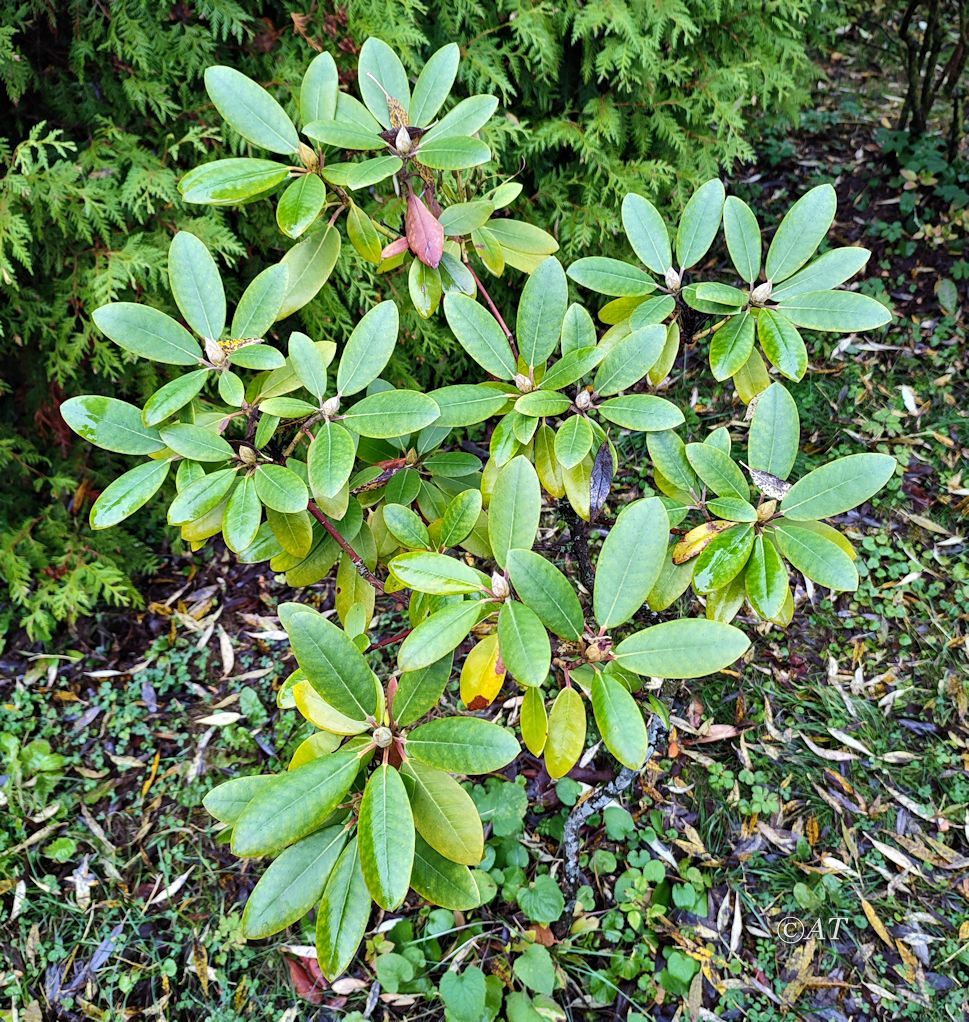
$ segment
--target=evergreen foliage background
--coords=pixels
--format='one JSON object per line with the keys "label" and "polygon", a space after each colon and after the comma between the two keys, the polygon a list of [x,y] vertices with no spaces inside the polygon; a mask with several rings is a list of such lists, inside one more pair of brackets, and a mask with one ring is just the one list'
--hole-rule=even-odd
{"label": "evergreen foliage background", "polygon": [[[292,87],[317,51],[332,51],[345,75],[352,76],[359,43],[369,35],[382,36],[414,70],[433,49],[453,39],[463,47],[458,93],[493,92],[503,104],[486,139],[497,154],[496,176],[520,178],[526,188],[513,213],[556,234],[566,263],[592,245],[621,256],[619,202],[631,190],[673,207],[697,183],[750,157],[757,131],[795,117],[817,75],[809,51],[839,21],[831,6],[809,0],[602,0],[592,5],[573,0],[453,0],[445,5],[407,0],[351,0],[345,5],[217,0],[158,4],[152,0],[68,1],[53,6],[38,0],[0,3],[0,73],[7,109],[0,133],[0,465],[5,481],[0,499],[0,634],[21,623],[32,640],[48,640],[57,624],[91,611],[97,603],[138,604],[132,576],[155,568],[163,523],[144,514],[132,529],[91,534],[85,512],[106,456],[73,442],[56,409],[70,393],[112,390],[137,402],[159,384],[147,362],[127,362],[119,348],[98,338],[90,313],[104,302],[133,298],[166,308],[166,251],[174,231],[189,227],[245,282],[286,250],[267,202],[230,212],[183,205],[176,189],[182,173],[223,153],[245,151],[208,101],[200,77],[208,64],[227,63],[273,89],[280,101],[292,108]],[[338,269],[320,296],[296,317],[311,336],[342,338],[364,310],[407,282],[374,276],[346,245]],[[424,323],[411,312],[403,318],[405,356],[393,368],[398,380],[429,386],[461,369],[455,341],[434,320]]]}

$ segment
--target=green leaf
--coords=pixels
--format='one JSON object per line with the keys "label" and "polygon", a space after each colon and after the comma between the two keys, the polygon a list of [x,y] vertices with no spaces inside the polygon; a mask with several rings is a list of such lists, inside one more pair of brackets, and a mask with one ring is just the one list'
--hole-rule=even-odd
{"label": "green leaf", "polygon": [[837,197],[834,189],[829,183],[813,188],[798,199],[786,214],[778,227],[767,253],[765,270],[767,278],[775,283],[786,279],[806,263],[824,238],[834,218],[837,207]]}
{"label": "green leaf", "polygon": [[385,128],[391,127],[391,116],[387,100],[387,95],[396,100],[407,111],[410,101],[410,89],[406,72],[396,53],[381,39],[371,36],[364,43],[360,51],[358,62],[358,86],[364,102],[370,111]]}
{"label": "green leaf", "polygon": [[821,533],[793,522],[778,522],[771,528],[771,535],[776,541],[781,554],[796,568],[816,584],[838,591],[856,591],[859,581],[858,572],[847,553],[836,543]]}
{"label": "green leaf", "polygon": [[408,291],[414,308],[423,319],[428,319],[436,312],[443,294],[443,289],[440,268],[426,265],[418,259],[412,259],[408,274]]}
{"label": "green leaf", "polygon": [[845,247],[830,250],[772,289],[771,300],[777,302],[809,292],[830,290],[839,286],[864,268],[871,254],[869,250],[861,247]]}
{"label": "green leaf", "polygon": [[701,594],[708,594],[721,589],[739,575],[746,565],[753,546],[754,536],[753,526],[748,524],[738,524],[719,533],[704,548],[695,562],[693,584],[696,591]]}
{"label": "green leaf", "polygon": [[687,494],[699,489],[697,479],[686,455],[685,445],[680,437],[671,431],[649,433],[647,440],[647,448],[654,467],[679,490]]}
{"label": "green leaf", "polygon": [[374,716],[377,706],[376,686],[373,673],[366,661],[347,634],[320,614],[300,604],[283,604],[279,609],[280,619],[289,636],[297,662],[312,686],[324,700],[341,713],[354,720],[366,720]]}
{"label": "green leaf", "polygon": [[168,509],[168,520],[171,525],[180,526],[201,518],[221,503],[236,480],[237,468],[225,468],[205,475],[190,484],[178,494]]}
{"label": "green leaf", "polygon": [[[572,303],[567,310],[562,330],[561,349],[563,356],[569,355],[581,349],[591,351],[595,349],[597,342],[596,328],[590,313],[578,303]],[[560,363],[556,363],[546,376],[555,371]]]}
{"label": "green leaf", "polygon": [[142,419],[146,426],[154,426],[162,422],[192,400],[201,390],[209,376],[210,369],[200,369],[179,376],[163,386],[148,399],[142,412]]}
{"label": "green leaf", "polygon": [[746,596],[751,606],[758,615],[766,620],[777,617],[783,606],[788,589],[788,574],[772,541],[759,534],[755,540],[752,552],[744,574],[744,581]]}
{"label": "green leaf", "polygon": [[346,834],[345,828],[341,825],[322,829],[289,847],[270,865],[249,896],[242,918],[242,930],[246,938],[252,940],[265,938],[280,932],[306,915],[320,900],[326,883],[345,844]]}
{"label": "green leaf", "polygon": [[555,434],[554,445],[554,452],[557,460],[565,469],[573,468],[582,462],[590,452],[594,439],[593,431],[587,416],[577,414],[568,418],[558,429]]}
{"label": "green leaf", "polygon": [[250,476],[244,476],[230,495],[224,513],[222,525],[223,537],[228,548],[234,552],[238,553],[248,548],[255,539],[262,519],[262,506],[256,493],[254,479]]}
{"label": "green leaf", "polygon": [[565,273],[558,259],[550,257],[543,261],[529,277],[522,290],[518,309],[516,334],[520,356],[529,367],[533,367],[545,361],[559,345],[563,323],[568,303],[568,286]]}
{"label": "green leaf", "polygon": [[599,365],[593,384],[594,389],[602,398],[614,395],[633,386],[645,376],[661,354],[666,340],[666,328],[661,325],[649,325],[636,330],[617,341]]}
{"label": "green leaf", "polygon": [[471,202],[455,204],[442,211],[438,219],[445,232],[448,236],[455,237],[463,236],[483,226],[490,218],[494,210],[493,204],[486,201],[471,201]]}
{"label": "green leaf", "polygon": [[685,421],[683,415],[678,407],[671,402],[653,395],[645,394],[630,394],[608,399],[598,406],[599,414],[607,420],[621,427],[632,430],[653,433],[674,429]]}
{"label": "green leaf", "polygon": [[195,332],[203,337],[217,339],[221,336],[225,325],[226,313],[226,302],[222,281],[216,263],[205,244],[193,234],[180,230],[172,240],[168,255],[168,269],[170,286],[173,298],[185,319]]}
{"label": "green leaf", "polygon": [[[546,926],[557,921],[564,911],[565,903],[562,892],[554,878],[548,874],[538,875],[527,887],[521,887],[517,894],[517,900],[522,911],[529,920]],[[522,1022],[533,1022],[527,1018]]]}
{"label": "green leaf", "polygon": [[290,168],[273,160],[245,158],[228,158],[210,162],[194,168],[182,177],[178,187],[185,202],[220,206],[233,205],[267,194],[289,177]]}
{"label": "green leaf", "polygon": [[399,314],[396,304],[388,299],[373,307],[357,323],[345,345],[339,364],[337,376],[337,391],[342,396],[350,396],[363,390],[380,375],[392,355],[397,342],[399,326]]}
{"label": "green leaf", "polygon": [[597,347],[572,348],[553,364],[542,378],[540,385],[541,390],[560,390],[586,375],[601,362],[606,353]]}
{"label": "green leaf", "polygon": [[520,724],[523,741],[526,747],[533,755],[538,756],[542,754],[547,740],[548,720],[542,691],[537,688],[529,688],[522,703]]}
{"label": "green leaf", "polygon": [[287,293],[289,271],[286,265],[279,263],[264,270],[251,281],[241,297],[232,320],[231,331],[233,338],[263,337],[277,320]]}
{"label": "green leaf", "polygon": [[860,453],[838,459],[814,470],[796,482],[783,498],[781,510],[787,519],[806,521],[823,519],[841,514],[862,504],[880,490],[893,475],[897,466],[896,460],[888,455],[873,453]]}
{"label": "green leaf", "polygon": [[231,370],[223,370],[218,375],[218,392],[221,399],[227,404],[240,409],[245,399],[245,389],[241,378]]}
{"label": "green leaf", "polygon": [[608,630],[629,620],[639,611],[660,575],[669,542],[670,523],[666,509],[658,497],[636,500],[622,510],[604,542],[597,562],[593,601],[594,614],[600,626]]}
{"label": "green leaf", "polygon": [[384,522],[391,534],[402,546],[416,550],[428,550],[432,545],[429,533],[426,526],[420,518],[411,508],[395,503],[385,504],[383,511]]}
{"label": "green leaf", "polygon": [[482,898],[471,871],[464,865],[450,861],[432,848],[418,835],[415,846],[415,855],[411,881],[412,888],[420,896],[433,904],[455,911],[466,911],[481,904]]}
{"label": "green leaf", "polygon": [[518,979],[529,989],[541,994],[552,995],[555,983],[555,968],[550,954],[547,948],[537,943],[528,945],[524,950],[515,960],[513,970]]}
{"label": "green leaf", "polygon": [[448,428],[471,425],[484,421],[500,411],[507,405],[509,395],[488,385],[451,385],[431,392],[429,396],[440,406],[440,416],[436,421],[435,425]]}
{"label": "green leaf", "polygon": [[338,423],[328,421],[323,423],[309,447],[307,455],[308,478],[311,491],[326,500],[334,499],[349,479],[352,472],[356,454],[356,449],[352,435]]}
{"label": "green leaf", "polygon": [[397,691],[393,701],[393,716],[399,726],[406,727],[422,717],[439,703],[450,675],[453,662],[453,655],[449,654],[434,663],[414,671],[407,671],[401,674]]}
{"label": "green leaf", "polygon": [[488,528],[489,541],[496,561],[500,567],[505,567],[508,551],[513,548],[530,549],[536,537],[541,513],[541,490],[538,478],[532,465],[523,455],[514,458],[501,470],[495,483],[489,507]]}
{"label": "green leaf", "polygon": [[480,573],[464,562],[443,554],[423,550],[398,555],[391,560],[388,566],[395,576],[410,589],[436,595],[457,595],[482,591],[484,587]]}
{"label": "green leaf", "polygon": [[305,125],[316,120],[329,119],[335,116],[339,87],[338,70],[331,54],[324,52],[315,57],[309,65],[301,82],[299,102],[301,124]]}
{"label": "green leaf", "polygon": [[690,465],[698,477],[712,492],[721,497],[735,497],[745,501],[750,499],[750,491],[749,486],[740,469],[728,455],[709,443],[690,443],[685,446],[685,452]]}
{"label": "green leaf", "polygon": [[202,353],[197,341],[179,324],[166,314],[148,306],[123,302],[102,306],[94,311],[92,318],[100,330],[123,349],[150,360],[175,365],[196,365],[201,361]]}
{"label": "green leaf", "polygon": [[283,514],[272,509],[267,509],[267,519],[274,535],[285,551],[295,557],[302,559],[308,554],[313,544],[313,530],[312,521],[308,512],[304,511],[294,514]]}
{"label": "green leaf", "polygon": [[669,236],[665,223],[655,207],[647,199],[635,194],[628,194],[624,199],[622,205],[622,220],[625,231],[632,247],[638,257],[650,270],[661,275],[673,267]]}
{"label": "green leaf", "polygon": [[809,292],[785,299],[778,306],[777,311],[795,325],[821,331],[847,333],[875,329],[891,322],[891,313],[882,303],[866,295],[855,292],[836,290]]}
{"label": "green leaf", "polygon": [[550,631],[568,641],[576,641],[581,638],[584,628],[584,617],[580,602],[574,590],[562,572],[542,556],[528,549],[511,549],[507,556],[507,569],[512,582],[520,598],[539,618]]}
{"label": "green leaf", "polygon": [[223,823],[233,825],[258,792],[278,779],[278,775],[247,775],[233,778],[218,785],[209,791],[203,798],[203,806],[214,818]]}
{"label": "green leaf", "polygon": [[310,229],[304,239],[286,252],[280,263],[289,270],[287,291],[281,307],[277,314],[277,319],[283,319],[304,306],[315,297],[329,277],[338,259],[340,250],[340,235],[336,228],[328,225],[322,225]]}
{"label": "green leaf", "polygon": [[500,379],[513,380],[516,374],[516,364],[507,339],[493,316],[472,298],[459,294],[449,294],[444,301],[445,317],[452,332],[463,348],[486,372]]}
{"label": "green leaf", "polygon": [[413,672],[432,665],[452,652],[467,636],[486,608],[479,602],[465,602],[448,606],[432,614],[418,625],[403,642],[398,652],[398,664],[401,671]]}
{"label": "green leaf", "polygon": [[257,83],[233,68],[224,66],[209,66],[204,75],[206,91],[219,112],[229,125],[245,139],[258,147],[284,155],[294,154],[298,149],[299,141],[295,127],[281,106]]}
{"label": "green leaf", "polygon": [[703,302],[713,303],[728,309],[739,309],[747,304],[748,298],[747,292],[733,286],[715,282],[700,282],[694,286],[695,296]]}
{"label": "green leaf", "polygon": [[627,296],[641,296],[653,292],[659,286],[650,276],[636,266],[616,259],[603,257],[589,257],[580,259],[571,264],[567,272],[569,277],[580,285],[605,295],[622,297]]}
{"label": "green leaf", "polygon": [[723,224],[726,243],[733,265],[742,279],[751,284],[755,281],[759,273],[761,257],[761,238],[760,227],[754,214],[746,203],[735,196],[728,196],[725,201],[723,209]]}
{"label": "green leaf", "polygon": [[274,854],[318,829],[344,799],[357,773],[360,763],[357,748],[349,747],[316,759],[277,778],[272,785],[258,792],[233,827],[231,848],[235,855],[244,857]]}
{"label": "green leaf", "polygon": [[346,225],[348,238],[356,251],[365,259],[374,264],[379,264],[382,260],[382,242],[373,222],[366,213],[354,204],[348,212]]}
{"label": "green leaf", "polygon": [[548,723],[548,733],[544,751],[545,763],[549,776],[554,780],[565,776],[578,761],[584,749],[587,729],[586,713],[583,699],[573,687],[567,687],[560,690],[553,704]]}
{"label": "green leaf", "polygon": [[398,156],[386,155],[353,162],[327,164],[322,172],[327,181],[351,190],[367,188],[395,174],[402,167],[402,162]]}
{"label": "green leaf", "polygon": [[433,399],[422,393],[410,390],[387,390],[371,394],[358,401],[345,412],[341,413],[341,421],[345,427],[363,436],[378,439],[386,439],[400,437],[420,430],[436,421],[439,414],[439,408]]}
{"label": "green leaf", "polygon": [[453,716],[434,719],[410,731],[406,739],[406,754],[424,764],[453,773],[466,774],[481,774],[499,770],[515,759],[520,750],[517,740],[508,730],[490,722],[473,716]]}
{"label": "green leaf", "polygon": [[357,838],[353,838],[344,849],[337,861],[327,881],[317,914],[316,933],[317,956],[323,976],[331,982],[337,979],[350,965],[365,934],[371,910],[371,898],[363,875]]}
{"label": "green leaf", "polygon": [[571,399],[554,391],[536,390],[518,397],[515,406],[515,410],[523,415],[534,417],[552,416],[559,415],[568,410],[572,403]]}
{"label": "green leaf", "polygon": [[[357,151],[375,150],[384,148],[384,143],[379,134],[380,126],[374,119],[373,126],[339,120],[339,116],[334,119],[322,119],[311,122],[303,127],[303,134],[317,142],[336,148]],[[338,106],[346,105],[340,101],[353,98],[341,94],[338,98]],[[328,177],[332,182],[332,177],[326,171]]]}
{"label": "green leaf", "polygon": [[229,361],[233,366],[261,371],[269,371],[281,368],[287,363],[284,355],[277,349],[269,344],[259,343],[249,343],[229,353]]}
{"label": "green leaf", "polygon": [[414,126],[425,127],[431,122],[447,98],[455,80],[460,60],[460,50],[457,43],[451,42],[440,48],[428,59],[420,73],[415,84],[409,107],[409,123]]}
{"label": "green leaf", "polygon": [[676,256],[681,269],[689,268],[699,262],[708,251],[719,229],[725,197],[724,187],[718,179],[712,179],[699,187],[692,195],[681,215],[676,237]]}
{"label": "green leaf", "polygon": [[303,387],[316,397],[321,402],[326,391],[327,377],[327,366],[320,350],[308,336],[299,332],[293,332],[289,338],[288,355],[290,364]]}
{"label": "green leaf", "polygon": [[485,163],[491,158],[491,151],[487,144],[479,139],[461,136],[447,135],[421,141],[418,152],[418,158],[424,166],[434,169],[451,171],[475,167]]}
{"label": "green leaf", "polygon": [[79,436],[103,449],[117,453],[133,455],[146,455],[162,450],[166,446],[157,430],[143,426],[141,411],[133,405],[114,398],[97,395],[87,395],[71,398],[61,404],[59,410],[63,419]]}
{"label": "green leaf", "polygon": [[523,604],[510,599],[501,606],[498,622],[498,639],[501,658],[508,672],[523,686],[536,687],[544,684],[551,666],[551,648],[548,635],[542,622],[536,613]]}
{"label": "green leaf", "polygon": [[607,748],[618,761],[629,769],[638,770],[643,766],[649,749],[648,735],[641,711],[635,700],[626,688],[616,680],[597,671],[592,684],[591,700],[597,727]]}
{"label": "green leaf", "polygon": [[282,466],[261,464],[255,471],[255,490],[264,505],[282,513],[293,514],[305,509],[310,498],[305,484],[295,472]]}
{"label": "green leaf", "polygon": [[425,144],[439,138],[459,136],[473,136],[488,122],[497,108],[498,102],[496,97],[489,95],[475,95],[466,98],[457,104],[422,136],[419,155],[423,153],[423,148]]}
{"label": "green leaf", "polygon": [[741,523],[753,523],[757,521],[757,510],[746,500],[735,497],[724,497],[707,500],[706,507],[710,514],[719,519]]}
{"label": "green leaf", "polygon": [[760,309],[757,314],[757,335],[764,352],[772,364],[786,377],[795,381],[802,379],[807,369],[808,361],[808,354],[800,334],[787,317],[773,313],[766,309]]}
{"label": "green leaf", "polygon": [[161,437],[171,450],[185,458],[200,462],[223,462],[235,456],[233,449],[226,440],[212,429],[202,427],[186,422],[177,422],[161,428],[159,432]]}
{"label": "green leaf", "polygon": [[636,674],[651,677],[686,679],[695,678],[715,673],[730,665],[746,652],[751,644],[745,634],[734,626],[715,621],[688,618],[665,622],[649,627],[630,636],[615,647],[614,654],[620,666]]}
{"label": "green leaf", "polygon": [[754,345],[756,325],[756,320],[749,310],[745,310],[731,317],[714,333],[710,347],[710,365],[715,378],[719,381],[726,380],[742,369],[749,358]]}
{"label": "green leaf", "polygon": [[171,462],[166,461],[148,461],[126,472],[111,483],[101,492],[91,509],[90,524],[92,529],[101,530],[116,525],[144,506],[160,488],[168,474]]}
{"label": "green leaf", "polygon": [[449,504],[441,522],[439,542],[442,547],[447,548],[456,546],[464,541],[472,532],[481,514],[482,498],[480,491],[475,489],[468,489],[457,495]]}
{"label": "green leaf", "polygon": [[314,223],[321,213],[326,200],[326,191],[324,183],[317,174],[308,173],[295,178],[284,191],[277,204],[276,217],[279,228],[288,238],[297,239]]}
{"label": "green leaf", "polygon": [[486,1010],[488,989],[484,974],[481,969],[475,966],[468,966],[461,974],[449,969],[440,979],[440,995],[445,1007],[444,1018],[449,1022],[476,1022],[489,1017]]}
{"label": "green leaf", "polygon": [[782,384],[775,383],[757,397],[748,438],[748,458],[751,469],[770,473],[783,480],[787,479],[793,467],[799,447],[800,430],[797,406],[793,398]]}
{"label": "green leaf", "polygon": [[397,770],[382,763],[369,777],[360,806],[357,830],[361,868],[370,893],[376,903],[385,910],[393,910],[401,905],[408,891],[414,856],[415,832],[414,820],[409,799],[402,779]]}
{"label": "green leaf", "polygon": [[473,866],[481,862],[484,852],[482,823],[473,801],[461,785],[446,772],[425,765],[415,760],[408,760],[400,767],[410,800],[418,833],[435,851],[454,862]]}

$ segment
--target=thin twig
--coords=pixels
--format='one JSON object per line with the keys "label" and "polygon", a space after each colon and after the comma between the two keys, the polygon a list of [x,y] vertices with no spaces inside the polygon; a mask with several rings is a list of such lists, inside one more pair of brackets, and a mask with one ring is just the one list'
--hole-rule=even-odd
{"label": "thin twig", "polygon": [[[307,507],[310,513],[322,524],[324,528],[351,560],[360,576],[374,587],[381,595],[386,592],[385,585],[369,568],[360,555],[342,535],[325,513],[318,506],[315,501],[309,500]],[[391,594],[398,606],[403,607],[407,606],[407,601],[402,592]]]}
{"label": "thin twig", "polygon": [[634,771],[624,766],[614,779],[598,789],[586,799],[573,807],[566,821],[561,845],[564,862],[564,891],[566,899],[566,908],[557,926],[564,932],[570,927],[576,904],[576,893],[582,878],[579,860],[581,847],[580,834],[582,827],[591,816],[599,812],[621,793],[627,790],[646,768],[655,753],[658,742],[666,731],[661,718],[654,713],[647,726],[648,750],[642,769]]}

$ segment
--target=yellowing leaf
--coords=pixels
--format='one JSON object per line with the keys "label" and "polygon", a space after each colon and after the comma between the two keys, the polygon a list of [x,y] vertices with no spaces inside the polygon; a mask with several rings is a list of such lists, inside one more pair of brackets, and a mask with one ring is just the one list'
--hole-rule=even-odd
{"label": "yellowing leaf", "polygon": [[584,748],[586,733],[586,713],[583,700],[575,688],[569,687],[561,690],[553,705],[548,724],[548,736],[545,748],[545,758],[546,768],[551,778],[556,779],[563,777],[571,770],[578,760]]}
{"label": "yellowing leaf", "polygon": [[323,699],[308,681],[303,680],[297,683],[293,688],[293,695],[297,707],[302,715],[316,727],[335,734],[350,735],[362,733],[368,726],[367,722],[354,720],[341,713]]}
{"label": "yellowing leaf", "polygon": [[674,548],[672,558],[674,564],[682,564],[699,555],[703,550],[717,535],[736,524],[728,521],[717,521],[704,523],[688,532],[684,537]]}
{"label": "yellowing leaf", "polygon": [[480,710],[491,704],[501,689],[505,676],[505,669],[500,660],[497,634],[492,634],[479,641],[469,653],[462,668],[460,680],[460,694],[462,700],[470,710]]}

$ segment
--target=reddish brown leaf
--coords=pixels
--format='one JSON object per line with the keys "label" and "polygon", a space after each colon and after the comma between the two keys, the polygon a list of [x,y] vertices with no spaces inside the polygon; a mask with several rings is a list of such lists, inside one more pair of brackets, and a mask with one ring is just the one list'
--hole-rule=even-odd
{"label": "reddish brown leaf", "polygon": [[418,195],[411,193],[408,197],[407,211],[405,221],[407,239],[411,250],[419,261],[432,268],[437,268],[443,255],[444,235],[443,228]]}
{"label": "reddish brown leaf", "polygon": [[315,958],[304,957],[296,958],[285,955],[285,960],[288,966],[291,980],[297,995],[304,1000],[315,1005],[322,1004],[324,992],[328,986],[320,970],[319,965]]}
{"label": "reddish brown leaf", "polygon": [[382,259],[389,259],[406,251],[409,247],[407,238],[399,238],[385,246],[381,252]]}

